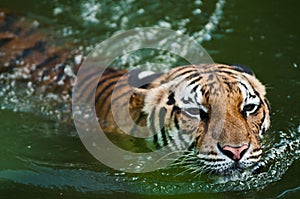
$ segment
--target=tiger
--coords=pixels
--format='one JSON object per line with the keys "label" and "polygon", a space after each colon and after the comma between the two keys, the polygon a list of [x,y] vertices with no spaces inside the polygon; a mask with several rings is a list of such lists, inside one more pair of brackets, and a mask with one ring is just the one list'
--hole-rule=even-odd
{"label": "tiger", "polygon": [[[227,174],[244,171],[257,165],[262,155],[261,139],[270,126],[270,107],[266,95],[265,87],[255,76],[252,70],[247,67],[240,65],[214,64],[202,64],[197,66],[190,65],[175,67],[165,74],[137,69],[130,71],[109,69],[109,73],[105,73],[98,83],[95,95],[95,108],[102,128],[107,132],[121,132],[125,129],[133,135],[139,135],[136,126],[146,126],[149,130],[151,137],[147,138],[147,142],[151,142],[154,150],[166,146],[170,147],[174,152],[185,148],[194,151],[199,163],[204,164],[203,169],[211,173],[222,174]],[[127,108],[130,114],[127,116]]]}
{"label": "tiger", "polygon": [[[266,96],[266,90],[264,86],[256,77],[253,71],[246,66],[214,63],[210,64],[188,65],[175,67],[164,73],[156,73],[149,71],[144,71],[137,68],[132,70],[107,68],[100,78],[92,71],[86,71],[84,84],[79,86],[79,91],[83,97],[94,100],[96,112],[100,126],[107,133],[116,132],[121,134],[127,131],[132,135],[147,134],[145,141],[153,151],[166,146],[175,151],[184,150],[192,152],[195,158],[193,159],[203,171],[222,175],[249,170],[259,163],[262,155],[261,139],[270,126],[270,106]],[[73,61],[77,53],[71,52],[68,48],[50,45],[47,41],[48,36],[34,28],[21,25],[25,23],[18,20],[12,20],[7,15],[0,20],[1,39],[0,46],[1,52],[13,52],[11,49],[18,44],[22,44],[18,52],[10,55],[1,56],[0,72],[4,73],[15,68],[23,68],[24,73],[30,76],[27,80],[36,84],[36,89],[46,93],[50,92],[62,94],[69,93],[72,97],[72,90],[76,77],[66,70],[68,65],[72,65],[72,74],[76,74],[81,64]],[[96,82],[97,84],[95,93],[89,87]],[[29,44],[19,37],[32,38]],[[19,31],[13,31],[16,26]],[[5,62],[10,62],[6,67]],[[7,30],[14,33],[9,34]]]}

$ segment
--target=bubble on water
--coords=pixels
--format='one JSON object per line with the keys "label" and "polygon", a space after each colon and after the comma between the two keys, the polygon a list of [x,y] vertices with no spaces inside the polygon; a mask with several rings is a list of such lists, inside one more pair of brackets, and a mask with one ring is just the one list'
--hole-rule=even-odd
{"label": "bubble on water", "polygon": [[53,9],[53,15],[55,16],[60,14],[63,13],[63,8],[59,7],[57,7]]}
{"label": "bubble on water", "polygon": [[201,9],[198,8],[194,10],[193,11],[192,13],[195,15],[197,15],[201,14],[202,10],[201,12]]}
{"label": "bubble on water", "polygon": [[141,15],[142,14],[144,14],[145,10],[142,8],[138,10],[137,13]]}
{"label": "bubble on water", "polygon": [[[79,55],[75,55],[74,59],[74,63],[77,65],[78,65],[82,62],[83,58],[83,55],[81,54],[77,54]],[[69,73],[73,70],[68,70],[68,71],[64,71]],[[66,70],[66,68],[64,69]]]}
{"label": "bubble on water", "polygon": [[82,12],[81,16],[86,22],[97,23],[99,22],[99,19],[97,17],[98,12],[101,11],[101,5],[100,3],[96,3],[93,1],[89,1],[91,2],[86,2],[82,4]]}
{"label": "bubble on water", "polygon": [[200,0],[196,0],[194,1],[195,5],[202,5],[202,1]]}
{"label": "bubble on water", "polygon": [[161,20],[158,22],[159,27],[166,28],[171,28],[171,26],[172,28],[171,23]]}
{"label": "bubble on water", "polygon": [[293,67],[296,68],[298,68],[298,64],[297,63],[293,63]]}

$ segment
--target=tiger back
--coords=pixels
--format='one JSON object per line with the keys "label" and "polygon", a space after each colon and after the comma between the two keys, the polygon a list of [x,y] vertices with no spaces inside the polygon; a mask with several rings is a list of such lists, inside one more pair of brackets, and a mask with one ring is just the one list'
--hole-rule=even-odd
{"label": "tiger back", "polygon": [[29,20],[22,17],[18,17],[6,10],[0,9],[0,73],[15,73],[16,79],[22,81],[32,82],[37,92],[46,92],[70,94],[70,93],[75,75],[82,60],[80,59],[81,55],[76,49],[77,49],[75,44],[59,39],[51,34],[51,31],[39,27],[39,22],[34,20]]}

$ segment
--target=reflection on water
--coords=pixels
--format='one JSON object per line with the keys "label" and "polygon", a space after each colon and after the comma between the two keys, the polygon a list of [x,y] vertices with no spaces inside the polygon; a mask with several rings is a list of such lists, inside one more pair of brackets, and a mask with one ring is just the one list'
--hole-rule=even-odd
{"label": "reflection on water", "polygon": [[[114,193],[116,197],[121,196],[115,193],[131,192],[138,194],[144,193],[161,195],[165,194],[208,193],[246,190],[252,192],[266,189],[276,182],[280,183],[288,169],[293,165],[299,166],[300,142],[300,121],[298,117],[299,87],[299,60],[293,59],[296,55],[285,56],[285,52],[291,54],[291,49],[295,50],[297,45],[293,42],[279,57],[269,56],[267,50],[273,53],[272,49],[266,48],[264,52],[266,56],[258,63],[266,67],[256,69],[275,89],[270,89],[270,99],[273,109],[273,127],[264,138],[264,156],[260,164],[259,172],[252,174],[246,174],[235,180],[219,179],[209,176],[194,177],[190,174],[181,173],[181,168],[169,168],[155,172],[143,174],[128,174],[107,168],[93,158],[83,147],[72,125],[65,123],[58,123],[57,120],[63,120],[70,114],[68,107],[63,107],[55,101],[56,96],[50,94],[46,96],[32,96],[32,85],[25,84],[17,93],[13,81],[17,72],[0,78],[5,80],[9,79],[10,84],[0,86],[0,99],[1,105],[0,122],[0,191],[13,188],[18,185],[24,185],[37,190],[41,188],[52,189],[60,191],[72,190],[76,192]],[[230,37],[231,29],[220,30],[222,26],[227,26],[243,16],[235,16],[238,9],[246,11],[244,4],[239,4],[243,9],[233,7],[238,3],[234,1],[206,1],[196,0],[189,4],[184,1],[176,1],[162,4],[131,0],[121,1],[81,1],[75,4],[70,1],[44,1],[35,8],[29,8],[23,12],[29,12],[31,16],[50,26],[56,26],[58,34],[86,45],[101,41],[121,30],[125,30],[140,26],[156,26],[181,30],[193,37],[199,42],[208,41],[208,45],[212,43],[212,52],[227,51],[221,55],[222,60],[239,58],[236,54],[232,55],[227,49],[232,45],[222,46],[219,42],[225,43],[233,38],[234,42],[238,45],[242,38],[250,38],[251,42],[256,42],[254,38],[261,38],[262,34],[266,35],[265,41],[278,41],[278,37],[272,38],[272,34],[255,30],[252,25],[240,24],[234,29],[238,32]],[[286,190],[280,189],[281,193],[269,191],[264,195],[273,196],[278,193],[278,198],[284,197],[290,193],[300,191],[297,183],[285,185]],[[250,43],[240,51],[246,51],[247,61],[250,54],[260,56],[261,49]],[[264,16],[257,12],[253,23],[261,25],[261,19],[273,15]],[[284,64],[291,62],[292,68],[271,68],[278,63]],[[121,61],[136,63],[134,56]],[[14,8],[14,4],[9,1],[6,6]],[[274,70],[275,77],[266,74]],[[296,176],[292,176],[285,181],[292,181]],[[277,50],[277,45],[267,45]],[[160,61],[168,58],[160,56]],[[230,194],[222,196],[230,198]],[[245,25],[248,29],[242,30]],[[50,120],[49,116],[55,119]],[[54,8],[49,11],[49,7]]]}

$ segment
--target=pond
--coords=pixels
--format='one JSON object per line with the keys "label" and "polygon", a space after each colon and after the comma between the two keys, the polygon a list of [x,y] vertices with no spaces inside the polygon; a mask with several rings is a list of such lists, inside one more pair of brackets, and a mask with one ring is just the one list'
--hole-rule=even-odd
{"label": "pond", "polygon": [[[119,32],[137,27],[160,27],[180,30],[192,37],[206,49],[215,62],[237,63],[249,66],[254,70],[257,76],[267,86],[267,96],[272,107],[271,128],[263,139],[266,167],[259,173],[240,180],[225,182],[216,182],[208,178],[194,178],[189,174],[176,175],[177,168],[168,168],[144,174],[136,174],[113,170],[98,162],[83,146],[72,123],[59,121],[66,113],[56,112],[51,103],[46,100],[36,108],[33,97],[20,95],[16,100],[0,94],[0,198],[35,198],[43,196],[50,198],[205,198],[300,198],[300,159],[300,105],[300,60],[299,56],[300,34],[298,10],[300,3],[294,0],[278,1],[253,1],[222,0],[160,1],[155,2],[131,0],[118,1],[102,0],[79,0],[31,1],[14,0],[1,0],[0,7],[13,11],[15,15],[37,20],[42,28],[50,30],[61,38],[88,46],[102,41]],[[4,86],[0,85],[1,90]]]}

